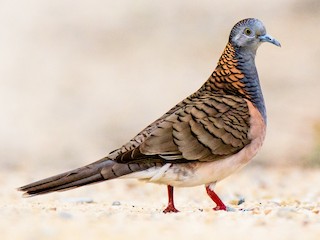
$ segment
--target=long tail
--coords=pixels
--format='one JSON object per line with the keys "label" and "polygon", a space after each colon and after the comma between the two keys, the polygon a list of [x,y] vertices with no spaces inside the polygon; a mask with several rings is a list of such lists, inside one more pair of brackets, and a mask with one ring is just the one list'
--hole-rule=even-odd
{"label": "long tail", "polygon": [[37,181],[21,187],[17,190],[24,192],[23,197],[29,197],[37,195],[44,194],[56,191],[62,191],[67,190],[89,184],[96,183],[107,180],[115,178],[134,172],[143,170],[149,167],[149,166],[141,164],[119,164],[109,159],[105,158],[91,164],[78,168],[74,170],[70,171]]}

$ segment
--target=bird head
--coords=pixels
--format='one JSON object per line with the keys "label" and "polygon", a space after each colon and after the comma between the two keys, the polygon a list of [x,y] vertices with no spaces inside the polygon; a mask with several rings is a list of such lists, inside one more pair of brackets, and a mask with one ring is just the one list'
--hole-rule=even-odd
{"label": "bird head", "polygon": [[251,50],[255,53],[260,44],[264,42],[268,42],[280,47],[281,46],[279,42],[274,38],[266,33],[266,30],[263,24],[260,20],[253,18],[249,18],[240,21],[233,27],[230,34],[229,41],[234,47],[238,48],[242,48],[246,49]]}

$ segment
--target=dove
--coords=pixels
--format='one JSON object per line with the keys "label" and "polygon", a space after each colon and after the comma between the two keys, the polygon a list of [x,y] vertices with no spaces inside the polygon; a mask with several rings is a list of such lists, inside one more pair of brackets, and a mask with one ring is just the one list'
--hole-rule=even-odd
{"label": "dove", "polygon": [[174,187],[191,187],[204,185],[208,195],[215,203],[214,210],[227,210],[227,207],[214,191],[215,184],[245,166],[257,154],[263,143],[266,132],[267,117],[265,104],[255,63],[255,58],[258,47],[265,42],[280,46],[279,42],[266,32],[266,28],[260,20],[253,18],[249,18],[240,21],[234,25],[230,33],[228,41],[215,69],[204,84],[195,92],[173,107],[169,111],[149,125],[129,141],[100,160],[79,168],[20,187],[18,190],[24,192],[23,196],[28,197],[58,191],[67,190],[86,185],[113,179],[133,178],[152,183],[167,185],[168,197],[168,204],[163,213],[178,212],[175,206],[173,193]]}

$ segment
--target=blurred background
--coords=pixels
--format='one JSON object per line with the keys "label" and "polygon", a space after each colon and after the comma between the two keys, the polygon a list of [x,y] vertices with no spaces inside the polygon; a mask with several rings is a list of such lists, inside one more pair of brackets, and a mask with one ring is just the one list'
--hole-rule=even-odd
{"label": "blurred background", "polygon": [[282,49],[269,44],[264,44],[258,51],[256,62],[268,109],[268,130],[264,147],[255,160],[255,164],[278,166],[311,166],[320,165],[320,27],[320,0],[271,0],[258,3],[254,0],[240,1],[185,0],[179,1],[117,0],[72,1],[68,0],[47,1],[33,0],[28,1],[2,0],[0,4],[0,163],[1,169],[10,170],[24,169],[34,178],[44,177],[37,174],[32,176],[30,172],[49,169],[54,173],[94,161],[121,145],[181,100],[198,89],[213,71],[228,39],[229,32],[234,24],[243,18],[256,17],[263,21],[269,33],[281,42]]}

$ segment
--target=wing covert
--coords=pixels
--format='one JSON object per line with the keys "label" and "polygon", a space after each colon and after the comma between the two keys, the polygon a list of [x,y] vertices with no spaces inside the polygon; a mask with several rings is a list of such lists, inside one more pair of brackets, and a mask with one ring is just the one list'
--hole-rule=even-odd
{"label": "wing covert", "polygon": [[211,161],[217,160],[226,157],[239,151],[249,143],[248,134],[250,126],[250,117],[247,103],[244,99],[229,95],[224,96],[207,93],[193,99],[185,104],[170,111],[145,129],[129,142],[121,148],[112,153],[115,161],[124,163],[139,162],[168,162]]}

